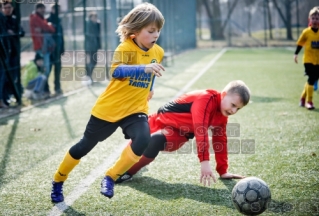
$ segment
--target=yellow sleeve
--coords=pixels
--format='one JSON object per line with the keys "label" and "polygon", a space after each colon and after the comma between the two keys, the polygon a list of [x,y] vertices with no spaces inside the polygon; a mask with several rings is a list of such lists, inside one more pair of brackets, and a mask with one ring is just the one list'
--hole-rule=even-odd
{"label": "yellow sleeve", "polygon": [[303,31],[298,40],[296,44],[299,46],[304,46],[306,41],[307,41],[307,34],[308,30],[307,32],[308,29],[307,29],[303,30]]}
{"label": "yellow sleeve", "polygon": [[123,42],[118,46],[113,54],[112,61],[110,72],[111,77],[112,75],[114,72],[114,71],[118,66],[123,64],[128,65],[135,65],[139,64],[137,61],[137,52],[131,41],[126,40],[126,41]]}

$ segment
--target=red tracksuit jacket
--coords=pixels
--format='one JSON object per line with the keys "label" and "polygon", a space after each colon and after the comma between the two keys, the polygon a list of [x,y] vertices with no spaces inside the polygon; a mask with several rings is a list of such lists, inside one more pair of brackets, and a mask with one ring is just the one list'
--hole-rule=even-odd
{"label": "red tracksuit jacket", "polygon": [[55,32],[55,28],[47,23],[46,19],[39,14],[35,13],[34,13],[30,15],[30,29],[32,37],[34,50],[36,51],[42,49],[43,41],[43,33],[53,33]]}
{"label": "red tracksuit jacket", "polygon": [[185,94],[161,107],[158,111],[156,122],[164,126],[170,126],[179,129],[181,133],[192,133],[195,135],[197,146],[197,151],[200,162],[210,159],[208,130],[212,130],[212,134],[213,148],[215,153],[216,167],[217,172],[221,175],[227,172],[228,167],[227,146],[227,141],[226,128],[228,117],[223,116],[220,110],[221,98],[221,94],[214,90],[209,89],[205,90],[201,90],[195,91]]}

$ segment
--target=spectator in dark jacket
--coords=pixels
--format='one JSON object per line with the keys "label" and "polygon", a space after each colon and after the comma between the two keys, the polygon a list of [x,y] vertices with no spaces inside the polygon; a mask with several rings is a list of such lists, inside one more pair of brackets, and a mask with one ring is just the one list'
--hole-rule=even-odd
{"label": "spectator in dark jacket", "polygon": [[[7,1],[2,4],[2,11],[5,18],[4,20],[5,22],[5,26],[8,36],[8,41],[10,44],[8,67],[9,71],[14,82],[20,95],[21,95],[23,90],[21,82],[21,78],[20,57],[20,37],[23,37],[25,33],[22,27],[21,27],[13,13],[14,8],[12,2]],[[10,84],[8,79],[6,79],[6,82],[4,87],[5,89],[5,95],[6,99],[9,99],[10,95],[14,92],[12,84],[11,83]]]}
{"label": "spectator in dark jacket", "polygon": [[100,21],[99,21],[96,13],[92,11],[89,15],[89,18],[87,22],[87,26],[85,36],[85,48],[87,60],[86,63],[86,72],[88,77],[92,79],[92,74],[93,70],[97,63],[97,54],[96,56],[97,50],[101,48],[100,31]]}
{"label": "spectator in dark jacket", "polygon": [[[44,68],[46,76],[49,77],[50,73],[50,56],[55,47],[55,44],[51,34],[55,32],[55,28],[51,25],[53,24],[46,22],[48,21],[44,18],[45,10],[45,5],[41,3],[37,3],[35,6],[35,12],[30,15],[30,29],[33,42],[34,51],[39,53],[43,55],[44,59]],[[50,92],[47,91],[46,93],[49,97],[50,93]]]}
{"label": "spectator in dark jacket", "polygon": [[7,64],[8,60],[8,52],[10,49],[10,45],[8,40],[7,33],[5,26],[5,19],[4,15],[0,12],[0,108],[8,108],[7,104],[5,103],[4,94],[4,85],[6,78],[6,73],[4,69],[5,68],[4,64]]}
{"label": "spectator in dark jacket", "polygon": [[[60,5],[56,5],[54,4],[52,5],[51,6],[51,11],[50,15],[47,19],[47,22],[52,24],[56,30],[54,34],[53,33],[53,38],[56,44],[55,49],[51,54],[50,63],[51,61],[51,67],[54,66],[54,84],[55,96],[59,95],[63,93],[61,89],[60,80],[61,66],[62,68],[61,61],[61,56],[64,52],[65,51],[64,46],[63,27],[62,29],[61,19],[59,17],[60,12],[61,8]],[[45,90],[48,90],[48,85],[46,85]],[[56,6],[58,10],[56,13]]]}

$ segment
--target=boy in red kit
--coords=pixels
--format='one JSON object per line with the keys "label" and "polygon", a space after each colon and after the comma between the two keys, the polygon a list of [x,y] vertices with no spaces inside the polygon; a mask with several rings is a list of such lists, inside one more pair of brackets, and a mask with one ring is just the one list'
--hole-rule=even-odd
{"label": "boy in red kit", "polygon": [[137,173],[140,169],[153,161],[160,151],[175,151],[182,147],[188,140],[194,137],[196,138],[198,158],[201,164],[201,172],[200,181],[201,183],[210,185],[210,179],[216,180],[209,163],[210,156],[209,149],[209,144],[208,129],[212,130],[213,148],[215,152],[216,169],[221,177],[226,179],[236,178],[240,179],[245,177],[240,175],[228,173],[227,142],[226,127],[229,115],[232,115],[249,103],[250,95],[250,91],[243,81],[237,80],[229,83],[221,93],[211,89],[194,91],[183,95],[159,108],[157,113],[150,115],[148,120],[151,131],[151,141],[138,162],[119,178],[115,181],[118,183],[131,179],[133,175]]}

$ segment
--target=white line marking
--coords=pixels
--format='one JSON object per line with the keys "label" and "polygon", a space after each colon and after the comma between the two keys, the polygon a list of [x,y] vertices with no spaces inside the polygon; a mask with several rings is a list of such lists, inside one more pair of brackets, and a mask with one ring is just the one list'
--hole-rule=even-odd
{"label": "white line marking", "polygon": [[[57,204],[53,207],[51,211],[48,215],[51,216],[55,216],[62,215],[62,213],[70,207],[81,195],[85,193],[92,183],[102,174],[102,171],[100,171],[105,169],[105,167],[109,167],[119,156],[124,148],[127,144],[127,142],[125,142],[118,146],[118,147],[116,151],[111,153],[113,154],[112,155],[106,158],[101,165],[97,166],[86,178],[82,180],[70,194],[66,197],[65,196],[65,201]],[[174,98],[176,98],[181,95],[197,81],[203,74],[207,72],[207,71],[227,50],[228,49],[224,48],[190,81],[176,94]]]}
{"label": "white line marking", "polygon": [[202,75],[206,73],[209,68],[213,66],[212,65],[227,51],[227,49],[225,48],[221,50],[207,65],[186,85],[175,95],[174,99],[180,96],[188,90]]}
{"label": "white line marking", "polygon": [[72,205],[81,195],[85,193],[90,186],[102,173],[102,171],[118,158],[121,153],[123,149],[127,144],[127,142],[126,142],[122,144],[113,152],[112,151],[112,155],[106,158],[103,162],[103,163],[96,167],[86,178],[82,180],[70,194],[66,197],[64,202],[59,203],[54,206],[51,211],[48,215],[51,216],[55,216],[60,215]]}

